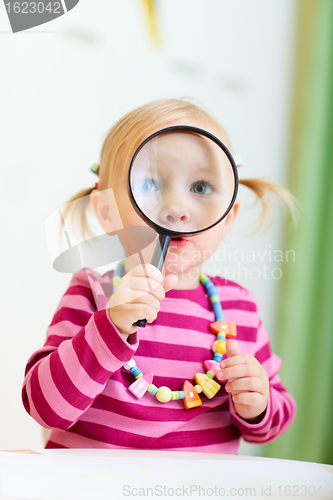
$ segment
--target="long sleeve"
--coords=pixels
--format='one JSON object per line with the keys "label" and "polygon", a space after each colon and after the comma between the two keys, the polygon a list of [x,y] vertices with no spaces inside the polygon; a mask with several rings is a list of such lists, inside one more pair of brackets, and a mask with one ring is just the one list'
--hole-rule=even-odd
{"label": "long sleeve", "polygon": [[134,355],[138,346],[137,335],[133,333],[126,342],[109,317],[107,300],[104,296],[104,307],[98,311],[95,305],[96,296],[92,289],[92,282],[85,270],[74,275],[68,289],[62,298],[47,332],[47,338],[44,346],[33,354],[27,363],[22,393],[23,403],[29,414],[44,427],[66,430],[74,424],[91,405],[99,394],[101,394],[110,376]]}
{"label": "long sleeve", "polygon": [[229,399],[231,417],[232,421],[240,430],[244,439],[249,442],[256,443],[266,443],[277,438],[285,432],[292,422],[295,416],[296,410],[296,406],[292,397],[286,390],[282,384],[278,374],[281,365],[281,361],[275,354],[271,352],[268,336],[263,325],[260,322],[257,334],[256,350],[253,354],[263,366],[267,372],[270,384],[270,391],[267,408],[264,417],[261,422],[254,424],[248,423],[238,416],[234,408],[230,394]]}

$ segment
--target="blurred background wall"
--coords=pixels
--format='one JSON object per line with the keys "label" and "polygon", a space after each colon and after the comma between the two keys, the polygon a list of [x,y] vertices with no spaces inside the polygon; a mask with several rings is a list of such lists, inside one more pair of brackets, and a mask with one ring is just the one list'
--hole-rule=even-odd
{"label": "blurred background wall", "polygon": [[[1,298],[2,320],[0,360],[0,449],[43,447],[41,428],[24,412],[20,397],[25,365],[31,353],[43,344],[46,330],[58,303],[70,280],[70,276],[53,271],[47,249],[44,225],[47,217],[76,192],[95,183],[96,179],[89,169],[92,163],[99,161],[100,149],[107,130],[125,113],[142,104],[156,99],[189,96],[204,105],[228,131],[235,153],[243,157],[244,165],[240,170],[240,177],[264,177],[283,185],[287,184],[291,142],[299,8],[296,0],[211,0],[207,3],[200,0],[123,0],[119,2],[112,0],[82,0],[71,12],[49,23],[22,33],[10,34],[4,6],[0,4],[0,41],[1,63],[0,95],[1,159]],[[278,347],[278,295],[283,277],[295,267],[294,248],[282,237],[286,230],[283,215],[278,204],[275,223],[263,236],[247,237],[258,214],[256,208],[249,210],[253,202],[251,195],[242,189],[240,193],[241,213],[232,232],[221,246],[219,255],[208,262],[204,269],[213,274],[225,274],[250,290],[256,297],[274,348]],[[262,447],[241,444],[240,454],[264,454]],[[291,366],[284,381],[287,388],[292,376]],[[255,261],[246,259],[250,252],[255,253]]]}

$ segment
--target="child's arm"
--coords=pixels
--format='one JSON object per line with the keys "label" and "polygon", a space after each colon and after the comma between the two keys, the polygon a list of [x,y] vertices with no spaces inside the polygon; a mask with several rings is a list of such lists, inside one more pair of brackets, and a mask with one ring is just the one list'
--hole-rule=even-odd
{"label": "child's arm", "polygon": [[47,339],[43,348],[37,351],[28,361],[22,394],[24,406],[33,418],[44,427],[50,428],[69,429],[91,405],[97,396],[101,394],[110,376],[134,355],[138,346],[138,339],[135,333],[126,340],[110,318],[109,303],[102,310],[96,310],[94,297],[86,271],[75,274],[68,289],[62,298],[47,333]]}
{"label": "child's arm", "polygon": [[263,443],[277,438],[288,428],[294,418],[296,409],[293,399],[282,385],[277,373],[280,366],[280,360],[271,352],[267,334],[261,323],[258,330],[258,341],[261,346],[255,355],[240,353],[236,340],[228,341],[227,346],[227,360],[221,363],[220,380],[227,379],[226,390],[230,396],[231,419],[240,429],[245,440],[250,442]]}

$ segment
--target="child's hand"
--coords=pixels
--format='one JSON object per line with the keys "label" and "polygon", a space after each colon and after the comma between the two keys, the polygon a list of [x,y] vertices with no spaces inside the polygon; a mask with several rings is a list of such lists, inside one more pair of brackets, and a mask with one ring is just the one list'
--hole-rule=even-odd
{"label": "child's hand", "polygon": [[130,334],[135,333],[139,328],[133,324],[140,319],[146,319],[150,323],[155,320],[160,309],[160,301],[164,299],[166,292],[176,285],[178,279],[175,274],[171,274],[164,278],[161,272],[154,266],[146,263],[145,267],[139,265],[126,274],[119,282],[111,302],[111,306],[109,312],[111,319],[125,339]]}
{"label": "child's hand", "polygon": [[255,357],[249,354],[241,354],[236,340],[229,340],[226,345],[226,352],[228,359],[222,361],[220,365],[222,371],[217,372],[217,378],[221,380],[228,379],[228,382],[225,387],[226,391],[231,393],[234,406],[237,413],[240,417],[252,423],[257,423],[262,420],[261,415],[266,410],[269,394],[269,381],[266,371]]}

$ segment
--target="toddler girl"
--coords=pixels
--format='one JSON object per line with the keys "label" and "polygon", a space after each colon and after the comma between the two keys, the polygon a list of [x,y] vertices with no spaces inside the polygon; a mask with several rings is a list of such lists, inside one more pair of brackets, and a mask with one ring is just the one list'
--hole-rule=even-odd
{"label": "toddler girl", "polygon": [[[267,333],[258,316],[257,304],[250,293],[234,282],[218,277],[207,278],[200,270],[203,263],[217,248],[233,225],[239,206],[237,199],[232,209],[222,221],[207,231],[182,238],[180,242],[171,242],[162,273],[149,263],[155,244],[149,245],[143,252],[144,266],[136,255],[128,257],[116,269],[101,276],[96,272],[85,268],[75,274],[61,300],[48,330],[45,344],[28,361],[23,389],[23,402],[30,415],[45,428],[52,429],[46,448],[130,448],[227,453],[237,454],[240,437],[250,442],[265,443],[280,436],[290,425],[295,415],[295,402],[282,385],[278,373],[281,362],[271,351]],[[119,229],[119,213],[123,228],[146,225],[132,207],[127,188],[127,178],[130,161],[139,144],[151,134],[163,128],[176,125],[187,125],[202,128],[215,135],[231,150],[225,131],[207,112],[187,101],[164,100],[145,105],[126,115],[109,132],[102,147],[98,186],[77,193],[70,201],[89,196],[90,203],[104,231],[110,233]],[[269,191],[279,195],[290,205],[292,197],[282,188],[263,180],[247,179],[240,182],[253,190],[266,208]],[[234,337],[233,322],[237,329],[237,337],[226,341],[226,354],[219,365],[221,349],[212,357],[211,347],[221,328],[227,328],[227,337]],[[114,191],[115,207],[106,203],[101,192],[110,188]],[[142,317],[148,320],[145,328],[134,325]],[[84,231],[89,231],[84,214],[73,214],[81,216]]]}

